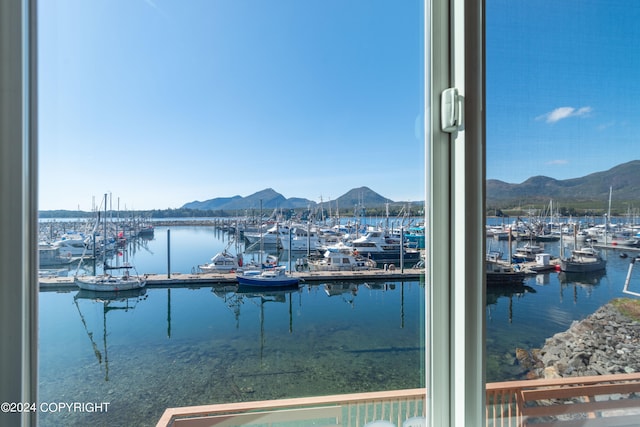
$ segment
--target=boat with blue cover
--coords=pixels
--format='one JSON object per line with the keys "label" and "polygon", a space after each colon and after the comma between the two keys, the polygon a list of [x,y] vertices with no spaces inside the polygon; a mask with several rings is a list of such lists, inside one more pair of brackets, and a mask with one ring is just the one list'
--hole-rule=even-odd
{"label": "boat with blue cover", "polygon": [[239,273],[236,276],[240,286],[265,287],[289,287],[298,286],[299,282],[299,278],[287,275],[285,266],[276,266],[276,267],[260,270],[250,270]]}

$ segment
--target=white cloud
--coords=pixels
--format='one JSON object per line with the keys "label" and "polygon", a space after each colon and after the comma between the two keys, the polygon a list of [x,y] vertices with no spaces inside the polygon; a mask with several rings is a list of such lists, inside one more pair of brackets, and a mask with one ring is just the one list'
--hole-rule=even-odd
{"label": "white cloud", "polygon": [[556,160],[552,160],[546,163],[548,165],[563,165],[568,164],[568,162],[567,160],[557,159]]}
{"label": "white cloud", "polygon": [[548,123],[554,123],[567,118],[574,117],[581,117],[588,116],[592,111],[592,107],[586,106],[577,109],[573,107],[561,107],[557,108],[550,112],[544,114],[536,118],[536,120],[544,120]]}

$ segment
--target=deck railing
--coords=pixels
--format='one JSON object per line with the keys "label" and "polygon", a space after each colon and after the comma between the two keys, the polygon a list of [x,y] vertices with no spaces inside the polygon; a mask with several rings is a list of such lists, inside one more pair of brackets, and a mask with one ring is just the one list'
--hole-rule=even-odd
{"label": "deck railing", "polygon": [[555,426],[559,427],[584,426],[594,427],[599,426],[640,426],[640,373],[626,374],[515,381],[486,384],[486,427]]}
{"label": "deck railing", "polygon": [[167,409],[158,423],[156,427],[248,426],[252,425],[261,426],[325,426],[334,425],[362,427],[371,422],[379,420],[386,420],[398,426],[406,425],[408,420],[425,420],[425,389],[406,390],[326,396],[209,405]]}
{"label": "deck railing", "polygon": [[[486,413],[485,426],[492,427],[555,426],[559,427],[640,426],[640,373],[615,375],[499,382],[486,384]],[[156,427],[245,426],[251,425],[270,426],[293,426],[298,425],[363,427],[367,424],[379,420],[385,420],[398,427],[426,425],[426,389],[411,389],[405,390],[274,400],[174,408],[167,409]]]}

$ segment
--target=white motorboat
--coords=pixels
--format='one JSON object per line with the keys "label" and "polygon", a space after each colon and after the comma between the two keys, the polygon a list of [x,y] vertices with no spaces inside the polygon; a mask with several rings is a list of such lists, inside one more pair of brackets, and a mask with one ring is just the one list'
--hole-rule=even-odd
{"label": "white motorboat", "polygon": [[515,248],[516,253],[513,256],[513,261],[516,262],[534,261],[536,259],[536,255],[544,252],[544,250],[541,246],[528,243],[523,246]]}
{"label": "white motorboat", "polygon": [[322,258],[318,259],[311,259],[307,261],[310,271],[350,271],[369,270],[376,267],[376,262],[370,259],[358,255],[354,255],[352,248],[345,248],[347,249],[335,250],[327,250]]}
{"label": "white motorboat", "polygon": [[39,250],[39,267],[46,267],[62,265],[71,263],[75,258],[68,252],[63,256],[60,251],[60,248],[46,243],[40,243],[38,248]]}
{"label": "white motorboat", "polygon": [[259,243],[261,241],[264,246],[280,246],[283,239],[289,239],[289,226],[277,224],[263,232],[245,232],[244,237],[251,245]]}
{"label": "white motorboat", "polygon": [[[413,249],[408,249],[401,245],[401,239],[394,236],[389,236],[383,231],[369,231],[366,235],[354,240],[351,244],[354,251],[354,255],[360,255],[373,260],[380,264],[395,264],[399,265],[401,258],[405,264],[410,263],[416,264],[420,259],[420,251]],[[402,255],[400,250],[402,246],[403,250]]]}
{"label": "white motorboat", "polygon": [[306,227],[292,227],[290,235],[287,231],[287,235],[282,235],[280,238],[280,242],[283,250],[292,251],[313,251],[318,250],[321,245],[321,239],[317,231],[312,228],[310,232]]}
{"label": "white motorboat", "polygon": [[243,264],[243,260],[241,255],[236,256],[230,253],[225,250],[217,254],[212,257],[210,263],[201,265],[198,266],[199,270],[206,273],[226,273],[238,270]]}
{"label": "white motorboat", "polygon": [[77,237],[67,237],[53,242],[51,246],[56,249],[59,255],[64,258],[69,258],[82,256],[88,252],[91,253],[91,238]]}

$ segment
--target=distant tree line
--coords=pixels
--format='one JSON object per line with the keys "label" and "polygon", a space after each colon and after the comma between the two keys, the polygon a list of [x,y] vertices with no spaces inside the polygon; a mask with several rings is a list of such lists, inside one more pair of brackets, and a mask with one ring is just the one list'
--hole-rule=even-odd
{"label": "distant tree line", "polygon": [[[565,206],[554,208],[554,214],[556,213],[563,217],[597,216],[601,216],[608,212],[608,206],[604,206],[602,202],[597,203],[593,202],[570,202]],[[495,207],[486,207],[486,216],[506,217],[509,216],[527,216],[532,212],[538,214],[546,212],[548,216],[548,206],[538,205],[532,205],[512,206],[499,208]],[[611,210],[611,217],[618,217],[630,214],[638,215],[638,208],[634,208],[632,202],[618,202],[612,203]],[[600,204],[596,209],[595,204]]]}
{"label": "distant tree line", "polygon": [[[232,210],[208,210],[181,208],[169,208],[140,211],[119,212],[120,217],[139,217],[156,219],[173,218],[194,218],[217,217],[259,216],[260,212],[256,209]],[[283,209],[282,213],[287,218],[295,217],[307,219],[311,217],[315,218],[328,217],[330,213],[328,209],[312,209],[303,208],[299,209]],[[43,219],[60,218],[90,218],[94,216],[94,212],[62,210],[39,211],[39,217]],[[351,209],[340,209],[339,216],[344,217],[350,217],[357,214],[363,216],[386,216],[386,206],[366,207],[358,213]],[[405,205],[389,205],[389,216],[397,216],[405,213],[409,213],[413,216],[419,216],[424,214],[424,204],[413,204],[408,212]],[[263,209],[263,215],[271,215],[271,210]],[[331,215],[335,216],[339,213],[332,209]]]}

